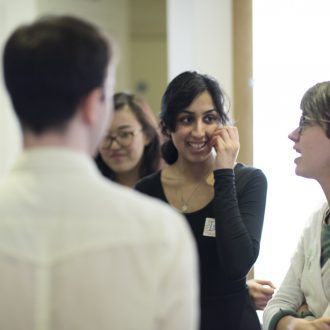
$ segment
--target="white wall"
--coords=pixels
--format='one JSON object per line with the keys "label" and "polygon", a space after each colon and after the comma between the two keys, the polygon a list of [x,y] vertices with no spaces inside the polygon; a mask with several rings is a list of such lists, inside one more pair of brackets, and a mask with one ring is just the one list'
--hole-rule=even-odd
{"label": "white wall", "polygon": [[212,75],[217,79],[230,97],[232,99],[232,65],[233,61],[232,44],[232,0],[168,0],[167,4],[168,34],[168,59],[169,81],[184,70],[195,70]]}
{"label": "white wall", "polygon": [[[11,109],[11,105],[7,94],[4,87],[2,66],[1,64],[0,71],[0,152],[0,177],[6,172],[17,156],[17,155],[21,149],[21,139],[18,122]],[[36,13],[36,5],[34,0],[23,0],[19,1],[7,0],[0,0],[0,40],[1,58],[2,60],[3,46],[5,41],[8,36],[17,25],[29,21],[35,17]]]}

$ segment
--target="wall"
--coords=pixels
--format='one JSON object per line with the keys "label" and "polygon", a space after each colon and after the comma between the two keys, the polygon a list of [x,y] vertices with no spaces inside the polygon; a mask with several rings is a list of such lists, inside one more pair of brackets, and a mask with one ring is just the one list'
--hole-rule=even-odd
{"label": "wall", "polygon": [[130,64],[129,57],[131,53],[129,37],[129,31],[130,27],[129,20],[129,0],[103,0],[105,1],[97,0],[38,0],[38,12],[40,15],[50,13],[55,14],[59,13],[60,14],[64,13],[78,16],[87,19],[101,27],[104,31],[114,38],[118,44],[120,49],[120,61],[117,70],[117,89],[127,88],[130,81]]}
{"label": "wall", "polygon": [[168,20],[167,24],[168,32],[168,61],[169,79],[171,79],[179,73],[185,70],[197,70],[203,73],[207,73],[217,78],[220,83],[231,99],[233,86],[232,77],[233,56],[232,51],[232,0],[224,0],[220,1],[216,0],[168,0],[167,3]]}
{"label": "wall", "polygon": [[[0,177],[7,171],[16,158],[21,148],[21,139],[18,122],[11,109],[11,105],[7,94],[5,90],[3,79],[2,64],[0,70],[0,151]],[[8,0],[0,0],[0,43],[1,51],[8,35],[16,26],[18,24],[29,21],[35,17],[37,11],[35,1],[33,0],[16,1]],[[2,50],[1,52],[1,58],[2,56]]]}
{"label": "wall", "polygon": [[232,105],[235,110],[235,114],[234,119],[239,130],[241,147],[238,160],[246,164],[253,164],[253,69],[252,64],[253,60],[252,49],[252,0],[233,0],[233,92]]}
{"label": "wall", "polygon": [[160,110],[160,100],[167,84],[167,56],[166,21],[166,0],[131,0],[130,11],[130,19],[131,25],[130,32],[131,52],[130,56],[131,60],[131,91],[143,95],[151,106],[157,116]]}

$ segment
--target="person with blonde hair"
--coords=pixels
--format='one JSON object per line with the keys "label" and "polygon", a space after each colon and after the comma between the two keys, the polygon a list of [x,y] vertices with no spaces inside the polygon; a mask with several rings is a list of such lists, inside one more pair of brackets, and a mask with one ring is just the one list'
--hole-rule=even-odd
{"label": "person with blonde hair", "polygon": [[330,329],[330,214],[329,210],[330,200],[330,81],[325,81],[314,85],[307,90],[303,96],[300,105],[302,113],[297,127],[289,134],[289,138],[293,143],[293,148],[299,156],[294,160],[296,175],[315,180],[319,183],[327,199],[311,216],[304,229],[287,273],[280,287],[268,304],[263,314],[263,326],[265,330],[311,330],[318,329],[323,330]]}

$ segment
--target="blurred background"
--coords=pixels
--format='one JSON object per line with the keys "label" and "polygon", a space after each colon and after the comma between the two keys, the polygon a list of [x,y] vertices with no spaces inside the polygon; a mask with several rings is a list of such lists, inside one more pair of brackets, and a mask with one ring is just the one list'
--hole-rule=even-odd
{"label": "blurred background", "polygon": [[[116,88],[118,92],[124,90],[143,95],[151,105],[157,117],[160,110],[160,100],[169,80],[182,71],[189,68],[214,75],[221,83],[229,95],[232,96],[232,72],[233,68],[232,49],[232,4],[230,0],[220,1],[208,0],[202,1],[180,0],[33,0],[0,0],[0,41],[2,45],[9,33],[19,24],[30,21],[36,17],[45,14],[70,14],[85,18],[96,24],[116,41],[120,50],[116,79]],[[9,167],[18,142],[17,127],[13,124],[12,115],[8,113],[10,107],[6,93],[2,87],[0,93],[1,117],[0,136],[1,150],[0,175]]]}

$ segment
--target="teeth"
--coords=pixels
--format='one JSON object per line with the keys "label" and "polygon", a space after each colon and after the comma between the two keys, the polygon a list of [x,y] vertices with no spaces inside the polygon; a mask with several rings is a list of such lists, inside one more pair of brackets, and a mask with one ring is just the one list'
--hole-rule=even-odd
{"label": "teeth", "polygon": [[204,147],[206,144],[205,142],[201,143],[191,143],[190,141],[189,145],[194,148],[196,149],[200,149]]}

